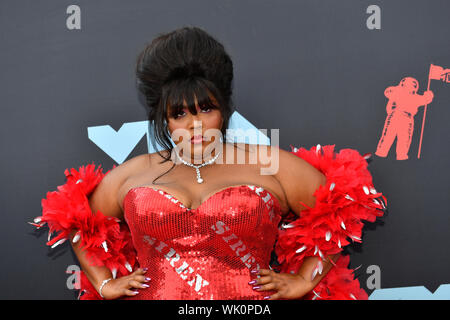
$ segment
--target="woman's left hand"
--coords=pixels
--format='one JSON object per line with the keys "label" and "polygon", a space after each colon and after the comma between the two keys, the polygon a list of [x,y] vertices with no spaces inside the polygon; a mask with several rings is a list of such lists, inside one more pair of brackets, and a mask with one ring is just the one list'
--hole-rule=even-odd
{"label": "woman's left hand", "polygon": [[253,285],[253,289],[259,292],[266,291],[275,291],[277,292],[264,298],[269,300],[284,299],[299,299],[312,290],[311,283],[306,281],[301,275],[285,273],[279,273],[266,269],[261,269],[257,272],[252,272],[253,274],[261,276],[249,282],[249,285]]}

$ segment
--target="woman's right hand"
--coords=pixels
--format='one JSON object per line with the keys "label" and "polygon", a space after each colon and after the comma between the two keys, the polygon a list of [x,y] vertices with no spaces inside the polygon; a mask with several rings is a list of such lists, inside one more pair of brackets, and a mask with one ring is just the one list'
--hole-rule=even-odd
{"label": "woman's right hand", "polygon": [[145,283],[151,280],[145,276],[147,269],[140,268],[135,271],[129,275],[108,281],[103,287],[101,292],[105,300],[117,299],[123,296],[134,296],[138,294],[138,291],[132,289],[144,289],[150,287]]}

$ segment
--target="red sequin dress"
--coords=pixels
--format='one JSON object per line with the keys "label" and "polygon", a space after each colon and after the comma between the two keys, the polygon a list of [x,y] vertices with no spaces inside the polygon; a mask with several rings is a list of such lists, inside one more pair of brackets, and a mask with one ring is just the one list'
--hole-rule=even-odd
{"label": "red sequin dress", "polygon": [[140,267],[148,267],[146,275],[152,279],[148,283],[151,287],[139,290],[139,294],[125,299],[261,299],[271,292],[256,292],[248,282],[253,279],[250,270],[262,268],[268,269],[272,251],[276,240],[281,211],[278,201],[271,193],[260,187],[249,185],[241,185],[227,188],[217,192],[211,196],[197,208],[193,209],[186,208],[183,204],[165,191],[144,186],[131,189],[125,197],[123,206],[125,219],[129,227]]}

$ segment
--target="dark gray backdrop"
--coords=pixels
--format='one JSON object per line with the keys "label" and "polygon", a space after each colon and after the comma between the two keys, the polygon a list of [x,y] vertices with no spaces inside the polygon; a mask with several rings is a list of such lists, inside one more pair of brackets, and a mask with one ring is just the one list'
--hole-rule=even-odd
{"label": "dark gray backdrop", "polygon": [[[234,98],[237,111],[258,128],[280,128],[281,147],[288,150],[290,144],[309,148],[317,144],[336,144],[337,150],[349,147],[364,152],[375,152],[386,115],[384,91],[387,86],[396,85],[405,76],[415,77],[420,83],[419,94],[426,88],[430,63],[450,68],[449,1],[382,1],[348,0],[268,1],[264,0],[218,1],[136,1],[101,0],[93,1],[0,1],[0,33],[1,175],[2,221],[0,225],[2,252],[0,275],[0,299],[73,299],[76,292],[67,288],[67,266],[77,263],[67,243],[53,251],[45,246],[46,235],[33,232],[34,228],[26,223],[41,213],[41,198],[64,182],[64,170],[94,161],[109,170],[115,162],[87,138],[87,127],[110,124],[117,131],[123,123],[147,120],[134,84],[134,65],[137,54],[155,35],[186,25],[202,27],[222,42],[233,59],[235,69]],[[432,81],[431,86],[436,98],[428,107],[423,140],[421,160],[417,158],[423,107],[415,117],[415,130],[408,161],[396,161],[393,145],[387,158],[375,158],[370,167],[376,188],[388,197],[389,213],[382,222],[366,227],[362,245],[351,248],[351,267],[361,266],[357,271],[362,287],[366,289],[367,267],[374,264],[381,268],[381,288],[424,286],[433,291],[441,284],[450,283],[448,237],[450,226],[448,203],[449,189],[448,159],[450,84]],[[381,30],[368,30],[366,7],[376,3],[381,9]],[[67,7],[73,3],[81,8],[81,30],[67,30]],[[143,138],[128,158],[148,151]]]}

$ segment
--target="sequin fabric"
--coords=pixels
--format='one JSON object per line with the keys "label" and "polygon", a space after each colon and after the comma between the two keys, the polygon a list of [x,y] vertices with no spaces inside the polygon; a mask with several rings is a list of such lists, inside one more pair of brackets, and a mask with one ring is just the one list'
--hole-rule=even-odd
{"label": "sequin fabric", "polygon": [[125,219],[130,229],[139,264],[143,268],[148,268],[146,275],[151,278],[146,289],[138,289],[139,294],[123,299],[193,300],[222,299],[261,299],[271,293],[270,291],[256,292],[248,282],[254,278],[250,271],[254,269],[268,269],[272,250],[277,237],[277,228],[282,216],[279,202],[271,193],[260,187],[249,185],[241,185],[226,188],[217,192],[211,196],[197,208],[193,209],[186,208],[182,203],[165,191],[146,186],[132,188],[126,195],[123,204]]}

